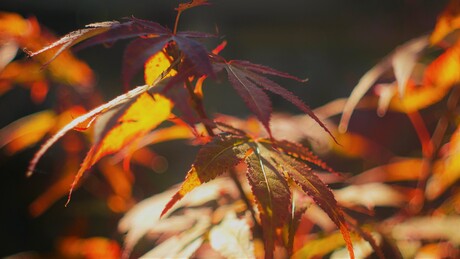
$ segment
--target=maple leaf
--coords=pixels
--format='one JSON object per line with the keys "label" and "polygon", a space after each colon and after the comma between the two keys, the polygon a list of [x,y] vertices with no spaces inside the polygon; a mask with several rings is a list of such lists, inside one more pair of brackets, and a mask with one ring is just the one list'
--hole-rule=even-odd
{"label": "maple leaf", "polygon": [[447,151],[444,157],[436,161],[434,168],[434,172],[428,181],[426,192],[427,199],[433,200],[446,191],[446,189],[456,183],[460,177],[460,127],[458,127],[453,134],[450,139]]}
{"label": "maple leaf", "polygon": [[443,40],[447,35],[460,28],[460,3],[455,0],[451,0],[444,10],[440,15],[437,20],[435,28],[430,36],[430,43],[433,45],[437,44]]}
{"label": "maple leaf", "polygon": [[[165,98],[159,95],[152,96],[147,93],[144,93],[124,106],[105,113],[99,117],[95,127],[95,143],[86,156],[79,170],[71,187],[69,195],[69,200],[73,189],[85,172],[104,156],[115,153],[136,139],[150,131],[168,118],[171,112],[171,106],[169,101]],[[150,113],[154,112],[155,117]]]}
{"label": "maple leaf", "polygon": [[347,131],[348,124],[354,109],[361,99],[366,93],[383,74],[393,68],[396,79],[398,83],[398,89],[400,97],[403,97],[405,92],[408,80],[421,53],[428,44],[428,36],[421,36],[421,37],[413,39],[396,48],[396,50],[391,53],[362,76],[358,83],[354,88],[343,110],[343,114],[339,126],[339,130],[343,132]]}
{"label": "maple leaf", "polygon": [[291,79],[301,82],[306,81],[288,74],[268,67],[239,60],[224,61],[220,59],[215,58],[213,65],[216,71],[226,70],[229,81],[248,107],[262,123],[271,137],[271,132],[269,124],[272,110],[271,106],[271,102],[265,91],[268,91],[273,93],[279,95],[293,104],[312,118],[335,140],[332,134],[323,123],[312,111],[306,104],[295,95],[278,84],[262,75],[266,74]]}
{"label": "maple leaf", "polygon": [[273,164],[266,160],[266,149],[258,145],[256,147],[252,147],[254,152],[244,160],[248,167],[247,177],[258,205],[260,211],[260,215],[263,231],[265,249],[265,258],[273,258],[274,245],[277,238],[276,230],[284,226],[287,222],[290,216],[291,196],[290,190],[284,176],[276,168]]}
{"label": "maple leaf", "polygon": [[164,207],[162,214],[163,215],[173,207],[173,205],[188,193],[205,182],[211,181],[236,165],[241,161],[249,148],[247,144],[248,139],[218,135],[210,142],[206,144],[200,149],[194,162],[179,190],[172,198],[170,202]]}
{"label": "maple leaf", "polygon": [[321,180],[317,175],[313,173],[310,167],[284,154],[276,154],[276,152],[271,152],[271,157],[282,171],[291,179],[307,194],[312,198],[331,219],[341,232],[345,241],[351,258],[354,258],[353,249],[348,228],[342,211],[335,198],[331,190]]}
{"label": "maple leaf", "polygon": [[195,32],[182,32],[174,33],[157,23],[132,17],[124,22],[118,22],[114,21],[91,24],[87,25],[86,28],[69,33],[53,43],[35,52],[27,51],[30,57],[32,57],[55,48],[58,48],[57,52],[44,64],[47,65],[65,50],[81,42],[79,49],[84,48],[98,44],[108,43],[112,44],[119,40],[133,38],[138,38],[130,43],[126,49],[124,56],[124,64],[122,69],[123,81],[126,87],[134,75],[150,57],[165,47],[170,42],[174,42],[193,66],[193,71],[199,74],[214,76],[207,52],[201,43],[197,42],[192,38],[213,37],[213,35]]}
{"label": "maple leaf", "polygon": [[45,110],[22,118],[1,129],[0,130],[0,148],[5,147],[8,153],[11,155],[35,144],[40,140],[54,127],[56,119],[56,115],[53,111]]}
{"label": "maple leaf", "polygon": [[209,234],[210,243],[212,248],[227,258],[231,259],[244,258],[254,258],[254,245],[250,239],[251,235],[250,230],[248,225],[244,219],[238,219],[234,212],[227,214],[220,224],[212,228]]}

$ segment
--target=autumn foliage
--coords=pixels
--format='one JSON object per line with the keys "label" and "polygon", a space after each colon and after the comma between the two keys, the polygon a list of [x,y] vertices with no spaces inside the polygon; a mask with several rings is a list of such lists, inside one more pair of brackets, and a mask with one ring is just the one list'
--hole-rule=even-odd
{"label": "autumn foliage", "polygon": [[[456,33],[460,26],[460,6],[453,0],[440,16],[433,33],[405,42],[365,73],[347,99],[339,99],[313,110],[297,96],[279,84],[278,78],[304,84],[306,80],[272,68],[247,61],[224,58],[220,53],[226,46],[217,33],[178,30],[181,14],[190,9],[209,4],[206,0],[196,0],[178,5],[175,24],[172,30],[155,22],[131,17],[122,20],[94,23],[56,39],[33,18],[25,19],[13,13],[0,13],[1,62],[0,67],[0,94],[16,86],[29,88],[32,101],[39,103],[46,97],[51,82],[59,82],[69,87],[71,94],[90,101],[85,105],[67,100],[60,110],[44,110],[20,119],[0,130],[0,145],[9,156],[41,143],[28,167],[28,177],[40,170],[40,162],[49,150],[61,146],[64,166],[59,179],[30,205],[30,214],[37,217],[62,197],[67,196],[66,206],[72,206],[71,194],[84,183],[83,176],[98,168],[113,190],[106,198],[108,207],[115,213],[126,213],[119,223],[119,230],[126,234],[123,247],[108,238],[67,238],[60,243],[61,254],[68,256],[127,258],[143,255],[147,258],[179,257],[272,258],[319,258],[325,256],[359,258],[374,256],[380,258],[411,258],[416,256],[451,257],[459,256],[459,235],[451,228],[460,225],[458,181],[460,176],[458,112],[460,71],[460,39]],[[389,112],[403,114],[411,124],[420,143],[420,149],[405,158],[388,153],[382,163],[364,171],[348,173],[329,165],[321,157],[334,156],[365,160],[375,153],[379,156],[385,152],[365,134],[353,130],[351,117],[358,117],[363,109],[375,110],[380,117]],[[182,183],[136,204],[132,194],[132,164],[149,165],[158,158],[147,146],[174,140],[186,140],[200,148]],[[71,48],[80,50],[96,45],[110,46],[121,40],[129,41],[124,51],[121,75],[125,92],[109,101],[102,101],[93,85],[93,72],[70,52]],[[254,116],[244,119],[226,115],[210,115],[204,105],[207,83],[227,80]],[[298,108],[304,114],[287,116],[273,112],[269,94],[278,95]],[[136,252],[136,245],[144,238],[150,240],[151,250]],[[145,85],[133,86],[132,81],[143,70]],[[442,115],[434,122],[427,122],[426,115],[433,110]],[[14,59],[19,48],[28,54],[27,59]],[[385,215],[378,215],[381,208],[387,208]],[[206,47],[217,42],[213,49]]]}

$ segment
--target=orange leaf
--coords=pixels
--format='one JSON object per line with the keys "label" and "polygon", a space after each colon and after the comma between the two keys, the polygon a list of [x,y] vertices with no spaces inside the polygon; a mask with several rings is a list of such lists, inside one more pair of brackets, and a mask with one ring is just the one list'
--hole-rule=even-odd
{"label": "orange leaf", "polygon": [[246,152],[249,148],[247,144],[248,139],[242,138],[234,138],[217,136],[213,140],[202,147],[198,153],[194,163],[187,174],[185,179],[180,188],[175,194],[165,207],[161,215],[163,215],[174,206],[174,204],[181,199],[188,193],[205,182],[209,182],[239,163],[244,157]]}
{"label": "orange leaf", "polygon": [[406,94],[403,98],[398,98],[395,96],[390,104],[390,108],[408,113],[421,109],[441,100],[453,86],[460,81],[460,40],[436,59],[425,69],[422,86],[414,86],[408,87]]}
{"label": "orange leaf", "polygon": [[430,37],[430,43],[433,45],[437,44],[445,38],[449,34],[455,30],[460,28],[460,2],[457,0],[451,0],[445,9],[438,18],[435,28]]}
{"label": "orange leaf", "polygon": [[460,127],[458,127],[455,132],[452,136],[449,143],[447,156],[443,159],[440,160],[435,163],[433,176],[429,179],[426,191],[426,194],[429,199],[435,199],[440,195],[460,178]]}
{"label": "orange leaf", "polygon": [[13,154],[24,149],[33,145],[43,138],[55,125],[56,116],[54,112],[46,110],[22,118],[10,124],[4,128],[0,130],[0,147],[5,147],[8,154],[12,155]]}
{"label": "orange leaf", "polygon": [[61,177],[49,187],[37,198],[29,205],[29,213],[34,217],[38,217],[68,192],[68,187],[73,182],[74,176],[72,172],[78,168],[79,162],[77,156],[71,156],[65,160],[66,162],[62,169],[61,168],[63,176]]}
{"label": "orange leaf", "polygon": [[152,97],[147,93],[143,93],[132,102],[125,106],[105,113],[100,117],[96,123],[95,131],[96,144],[90,149],[81,166],[70,189],[69,198],[73,188],[78,182],[82,175],[99,160],[106,155],[112,154],[118,151],[156,127],[170,116],[171,108],[171,104],[169,100],[157,94]]}

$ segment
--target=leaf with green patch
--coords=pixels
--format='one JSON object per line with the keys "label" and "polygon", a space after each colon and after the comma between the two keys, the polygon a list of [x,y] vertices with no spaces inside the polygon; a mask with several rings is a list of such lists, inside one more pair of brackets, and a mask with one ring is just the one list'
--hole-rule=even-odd
{"label": "leaf with green patch", "polygon": [[251,187],[259,208],[265,248],[265,258],[272,258],[276,240],[280,239],[277,235],[277,229],[282,228],[288,221],[290,217],[291,197],[291,193],[286,180],[281,172],[279,172],[273,164],[265,158],[268,154],[266,149],[262,146],[257,145],[253,150],[254,152],[246,158],[245,162],[248,166],[247,178]]}
{"label": "leaf with green patch", "polygon": [[249,138],[244,138],[227,136],[223,135],[215,136],[212,141],[203,146],[198,153],[194,163],[187,174],[185,179],[180,188],[175,194],[165,207],[161,215],[163,215],[171,209],[174,205],[174,204],[191,191],[202,184],[212,180],[238,164],[245,156],[249,148],[248,144]]}

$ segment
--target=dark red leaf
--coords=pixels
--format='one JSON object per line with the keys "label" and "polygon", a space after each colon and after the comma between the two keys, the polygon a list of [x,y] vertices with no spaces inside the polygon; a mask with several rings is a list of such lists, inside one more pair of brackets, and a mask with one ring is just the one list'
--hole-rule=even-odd
{"label": "dark red leaf", "polygon": [[247,178],[252,188],[252,192],[255,197],[259,207],[260,215],[262,225],[265,247],[265,258],[273,258],[273,254],[275,241],[280,237],[277,234],[277,229],[283,227],[287,222],[290,215],[291,199],[291,195],[289,187],[283,175],[268,161],[265,158],[264,150],[261,150],[257,147],[251,155],[247,157],[245,161],[248,166]]}
{"label": "dark red leaf", "polygon": [[206,50],[202,44],[194,40],[177,35],[172,37],[172,38],[177,44],[179,48],[185,55],[190,63],[194,65],[195,70],[201,75],[205,75],[211,77],[215,77],[213,68],[212,68],[207,50]]}
{"label": "dark red leaf", "polygon": [[285,140],[280,141],[276,140],[270,140],[275,147],[276,148],[289,155],[311,163],[323,169],[332,173],[339,174],[335,170],[331,168],[323,161],[317,156],[310,151],[310,149],[302,145]]}
{"label": "dark red leaf", "polygon": [[150,38],[146,39],[142,38],[136,39],[129,43],[124,52],[123,62],[122,67],[122,77],[124,86],[128,89],[129,84],[132,79],[137,72],[143,67],[145,62],[153,55],[158,52],[162,50],[169,41],[169,37],[163,37]]}
{"label": "dark red leaf", "polygon": [[159,24],[154,22],[143,20],[132,17],[129,21],[112,25],[110,29],[107,31],[91,38],[87,40],[78,46],[77,50],[96,45],[105,43],[112,44],[119,40],[152,35],[170,35],[172,32]]}
{"label": "dark red leaf", "polygon": [[[295,95],[278,84],[260,74],[268,74],[300,81],[304,81],[300,79],[283,72],[278,71],[261,65],[253,64],[247,61],[232,60],[227,62],[217,55],[212,56],[214,70],[219,73],[223,68],[227,71],[229,79],[232,85],[237,91],[251,110],[262,123],[270,134],[269,125],[271,110],[262,110],[257,106],[263,106],[266,108],[271,104],[266,94],[260,89],[257,86],[281,96],[282,97],[292,103],[308,115],[314,120],[337,142],[333,135],[324,124],[302,100]],[[255,101],[258,96],[259,105]]]}
{"label": "dark red leaf", "polygon": [[245,74],[240,70],[229,65],[225,67],[227,71],[229,80],[232,85],[243,100],[249,108],[261,122],[271,136],[271,131],[269,125],[270,118],[272,111],[271,102],[269,98],[265,92],[261,89],[257,87],[254,83],[247,79]]}
{"label": "dark red leaf", "polygon": [[189,38],[215,38],[218,36],[215,34],[208,33],[193,31],[181,31],[176,34],[177,36]]}
{"label": "dark red leaf", "polygon": [[198,153],[194,163],[187,175],[179,190],[172,198],[165,207],[161,215],[163,215],[174,206],[174,204],[191,191],[202,184],[214,179],[239,163],[244,157],[249,147],[247,144],[248,140],[247,138],[238,138],[221,135],[215,137],[212,141],[203,146]]}
{"label": "dark red leaf", "polygon": [[234,65],[243,67],[254,72],[256,72],[264,74],[268,74],[280,77],[282,77],[295,80],[301,82],[305,82],[308,80],[304,79],[301,79],[297,77],[291,75],[285,72],[279,71],[275,69],[265,66],[259,64],[255,64],[248,61],[238,60],[233,60],[228,63],[230,63]]}
{"label": "dark red leaf", "polygon": [[312,198],[315,202],[330,218],[340,230],[345,241],[351,258],[354,258],[354,254],[351,240],[349,232],[343,213],[332,192],[327,186],[306,164],[300,162],[289,156],[282,154],[271,156],[276,162],[279,167],[283,169],[296,184],[307,194]]}

